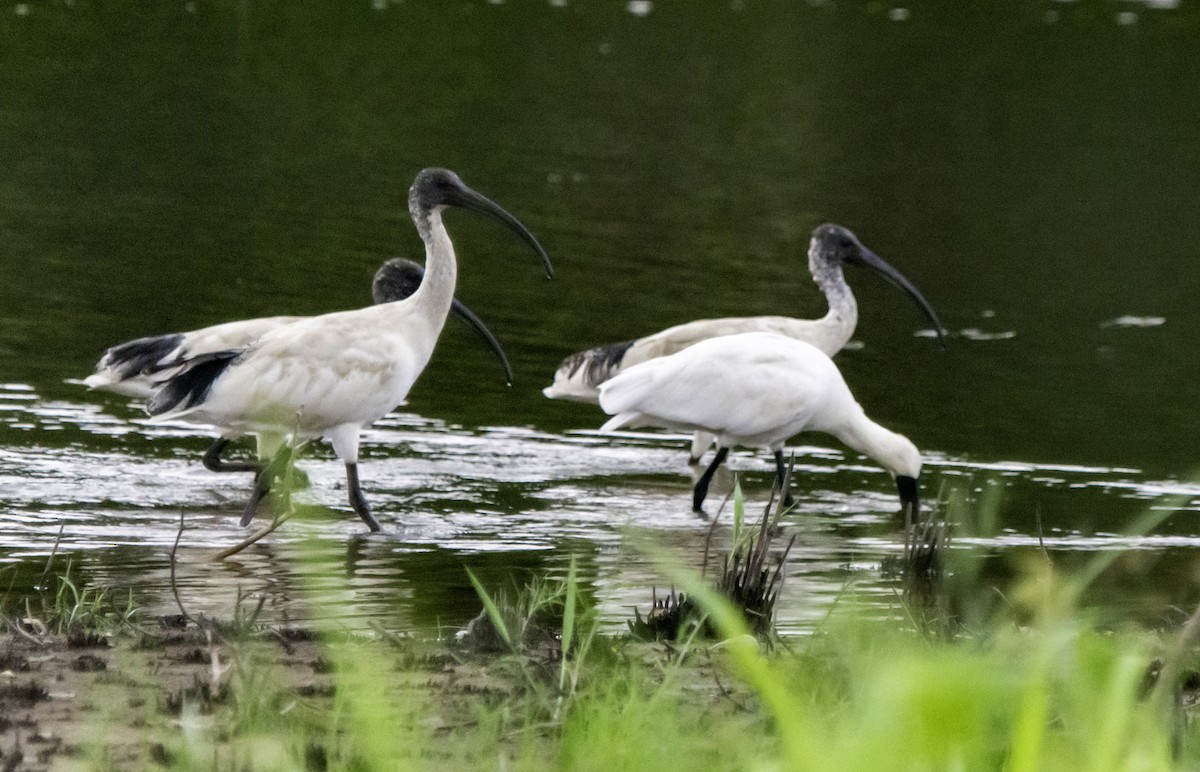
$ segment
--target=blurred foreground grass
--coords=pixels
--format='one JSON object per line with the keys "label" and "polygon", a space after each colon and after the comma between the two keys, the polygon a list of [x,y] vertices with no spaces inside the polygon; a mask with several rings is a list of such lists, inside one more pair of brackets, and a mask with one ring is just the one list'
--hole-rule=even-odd
{"label": "blurred foreground grass", "polygon": [[[229,622],[201,619],[142,620],[132,607],[71,583],[70,571],[49,582],[41,608],[3,606],[7,630],[0,643],[0,739],[0,768],[228,770],[556,769],[942,770],[1180,770],[1200,767],[1200,750],[1190,708],[1197,689],[1193,622],[1164,633],[1093,621],[1079,602],[1081,591],[1112,557],[1066,576],[1047,560],[1031,559],[1017,590],[999,602],[970,575],[969,550],[949,551],[945,576],[923,577],[898,598],[905,612],[890,619],[865,618],[843,603],[808,637],[785,639],[752,635],[746,618],[704,580],[664,559],[664,572],[707,617],[707,624],[684,625],[671,642],[602,634],[571,569],[565,580],[538,578],[502,593],[478,583],[482,615],[453,640],[420,640],[378,627],[374,636],[353,635],[335,628],[299,631],[259,625],[252,601],[232,610]],[[79,661],[71,647],[102,647],[107,666],[92,675],[70,674],[77,710],[56,725],[47,711],[65,676]],[[316,550],[295,570],[326,589],[336,572]],[[53,753],[36,753],[47,731],[60,733]]]}

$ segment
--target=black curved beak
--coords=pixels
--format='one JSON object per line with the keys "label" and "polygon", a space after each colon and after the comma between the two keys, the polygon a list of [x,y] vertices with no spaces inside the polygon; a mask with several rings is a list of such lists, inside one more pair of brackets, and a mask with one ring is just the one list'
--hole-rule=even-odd
{"label": "black curved beak", "polygon": [[450,309],[466,322],[491,348],[498,358],[505,372],[506,385],[513,386],[513,373],[509,361],[498,340],[481,320],[460,301],[454,298]]}
{"label": "black curved beak", "polygon": [[944,347],[946,343],[943,327],[931,305],[917,288],[899,271],[869,249],[859,243],[858,261],[877,272],[892,284],[905,292],[921,308],[933,325],[938,337],[939,343]]}
{"label": "black curved beak", "polygon": [[897,475],[895,479],[901,503],[901,507],[905,514],[906,520],[915,523],[919,522],[919,494],[917,480],[912,477],[904,475]]}
{"label": "black curved beak", "polygon": [[515,217],[491,200],[464,185],[455,187],[452,194],[446,196],[446,203],[460,206],[493,217],[507,226],[536,251],[542,259],[548,279],[553,277],[553,267],[547,253],[533,235]]}

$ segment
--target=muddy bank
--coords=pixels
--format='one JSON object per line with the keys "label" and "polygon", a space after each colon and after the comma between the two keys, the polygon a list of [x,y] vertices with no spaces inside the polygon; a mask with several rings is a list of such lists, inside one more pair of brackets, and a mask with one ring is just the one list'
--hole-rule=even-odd
{"label": "muddy bank", "polygon": [[269,660],[276,678],[284,678],[296,700],[332,692],[328,671],[312,635],[302,631],[279,631],[232,644],[199,629],[177,627],[167,619],[153,635],[119,636],[45,636],[33,631],[10,631],[0,634],[0,768],[28,770],[108,767],[116,769],[136,769],[171,764],[172,743],[189,725],[214,727],[227,704],[232,671],[244,657]]}

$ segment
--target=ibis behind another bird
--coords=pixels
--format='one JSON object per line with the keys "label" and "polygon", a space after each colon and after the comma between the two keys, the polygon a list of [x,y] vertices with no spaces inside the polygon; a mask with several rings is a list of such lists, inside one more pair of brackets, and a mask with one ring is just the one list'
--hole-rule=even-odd
{"label": "ibis behind another bird", "polygon": [[[308,317],[277,316],[229,322],[183,333],[173,333],[136,339],[106,349],[93,374],[83,381],[89,388],[105,390],[136,398],[146,398],[183,363],[204,355],[245,349],[268,332]],[[416,291],[424,275],[423,266],[401,257],[387,260],[377,271],[372,282],[372,299],[377,304],[391,302],[409,297]],[[506,383],[511,385],[513,378],[511,367],[500,343],[482,321],[467,307],[455,298],[450,309],[473,328],[495,353],[504,371]],[[238,433],[216,439],[204,456],[204,466],[215,472],[260,471],[269,459],[259,458],[258,463],[228,463],[221,455]]]}
{"label": "ibis behind another bird", "polygon": [[[418,174],[409,192],[409,211],[426,248],[426,275],[410,298],[370,307],[309,318],[269,332],[246,349],[206,354],[187,361],[152,395],[147,408],[156,419],[174,419],[215,426],[224,433],[257,433],[263,450],[272,457],[285,444],[296,445],[318,437],[327,438],[345,464],[350,504],[372,531],[380,530],[359,484],[357,465],[361,430],[401,403],[429,360],[453,300],[457,271],[455,252],[441,217],[448,206],[464,207],[497,218],[537,251],[550,277],[552,270],[548,256],[530,232],[502,207],[466,186],[456,174],[446,169],[425,169]],[[269,466],[257,475],[253,493],[242,517],[247,524],[272,483]]]}
{"label": "ibis behind another bird", "polygon": [[[857,302],[843,274],[843,265],[862,265],[868,267],[908,294],[926,316],[943,342],[943,328],[931,305],[911,281],[867,247],[847,228],[834,224],[823,224],[813,231],[808,252],[808,267],[812,277],[825,296],[829,309],[823,318],[813,320],[776,316],[736,317],[698,320],[681,324],[642,338],[592,348],[567,357],[556,371],[553,384],[542,391],[547,397],[594,403],[598,401],[599,385],[626,369],[646,361],[676,353],[700,341],[722,336],[753,332],[771,332],[810,343],[831,357],[845,346],[855,331],[858,315]],[[695,462],[713,440],[702,431],[694,437],[690,461]]]}
{"label": "ibis behind another bird", "polygon": [[813,345],[773,333],[751,332],[704,340],[677,353],[635,365],[600,385],[600,406],[613,417],[600,430],[611,431],[623,427],[655,426],[678,431],[703,432],[716,438],[718,452],[694,487],[693,509],[700,514],[713,475],[735,445],[768,448],[773,453],[781,486],[785,473],[782,449],[787,439],[800,432],[815,431],[831,434],[853,449],[875,460],[894,476],[903,507],[916,519],[919,506],[917,481],[922,465],[920,453],[910,440],[870,420],[854,398],[832,359]]}

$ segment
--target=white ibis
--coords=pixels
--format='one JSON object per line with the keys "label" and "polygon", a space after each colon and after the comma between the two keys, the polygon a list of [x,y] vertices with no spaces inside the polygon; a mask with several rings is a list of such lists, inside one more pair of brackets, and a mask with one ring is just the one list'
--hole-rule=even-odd
{"label": "white ibis", "polygon": [[[92,374],[83,381],[89,388],[105,390],[126,396],[146,399],[181,363],[202,355],[245,348],[268,332],[306,318],[294,316],[277,316],[224,323],[188,332],[145,337],[119,344],[106,350]],[[422,281],[424,270],[418,263],[402,258],[394,258],[385,262],[377,271],[372,282],[372,299],[377,304],[391,302],[412,296]],[[513,378],[511,366],[499,342],[489,329],[469,308],[456,299],[451,303],[451,310],[470,325],[495,352],[504,371],[506,383],[511,385]],[[235,436],[223,436],[217,440],[204,456],[204,466],[215,472],[259,471],[261,465],[228,463],[221,459],[221,454]]]}
{"label": "white ibis", "polygon": [[734,445],[765,447],[773,452],[781,487],[784,479],[783,445],[788,438],[802,431],[818,431],[833,435],[854,450],[875,460],[894,476],[903,507],[910,507],[915,520],[919,505],[917,482],[923,460],[912,442],[870,420],[854,398],[835,364],[823,351],[808,343],[773,333],[749,332],[701,341],[680,352],[634,365],[599,385],[600,408],[614,417],[602,426],[601,432],[626,427],[653,426],[676,430],[704,432],[717,438],[717,454],[694,486],[693,509],[700,514],[713,475]]}
{"label": "white ibis", "polygon": [[[831,357],[841,350],[853,335],[857,321],[857,302],[843,275],[843,264],[859,264],[872,269],[908,294],[930,320],[940,340],[944,342],[942,325],[932,307],[917,288],[901,273],[869,249],[847,228],[834,224],[824,224],[813,230],[808,253],[809,269],[813,279],[825,295],[829,309],[823,318],[812,320],[778,316],[737,317],[699,320],[681,324],[642,338],[597,347],[576,353],[563,360],[555,374],[553,384],[542,391],[549,398],[597,403],[599,385],[628,367],[683,350],[699,341],[721,336],[757,331],[772,332],[812,344]],[[699,431],[694,437],[689,461],[695,463],[714,439]]]}
{"label": "white ibis", "polygon": [[[548,277],[553,275],[550,260],[537,240],[518,220],[494,202],[469,188],[451,170],[431,168],[420,171],[409,191],[409,211],[426,249],[426,274],[418,289],[407,299],[309,318],[269,331],[247,348],[206,353],[184,361],[150,397],[146,407],[154,418],[182,420],[215,426],[224,434],[257,434],[261,457],[273,457],[283,448],[321,437],[330,441],[337,456],[345,463],[350,505],[372,531],[380,530],[359,484],[357,464],[361,430],[401,403],[428,362],[452,303],[457,271],[454,249],[441,217],[446,206],[459,206],[489,215],[507,226],[540,254]],[[241,521],[247,525],[273,481],[271,465],[257,473],[253,493]]]}

